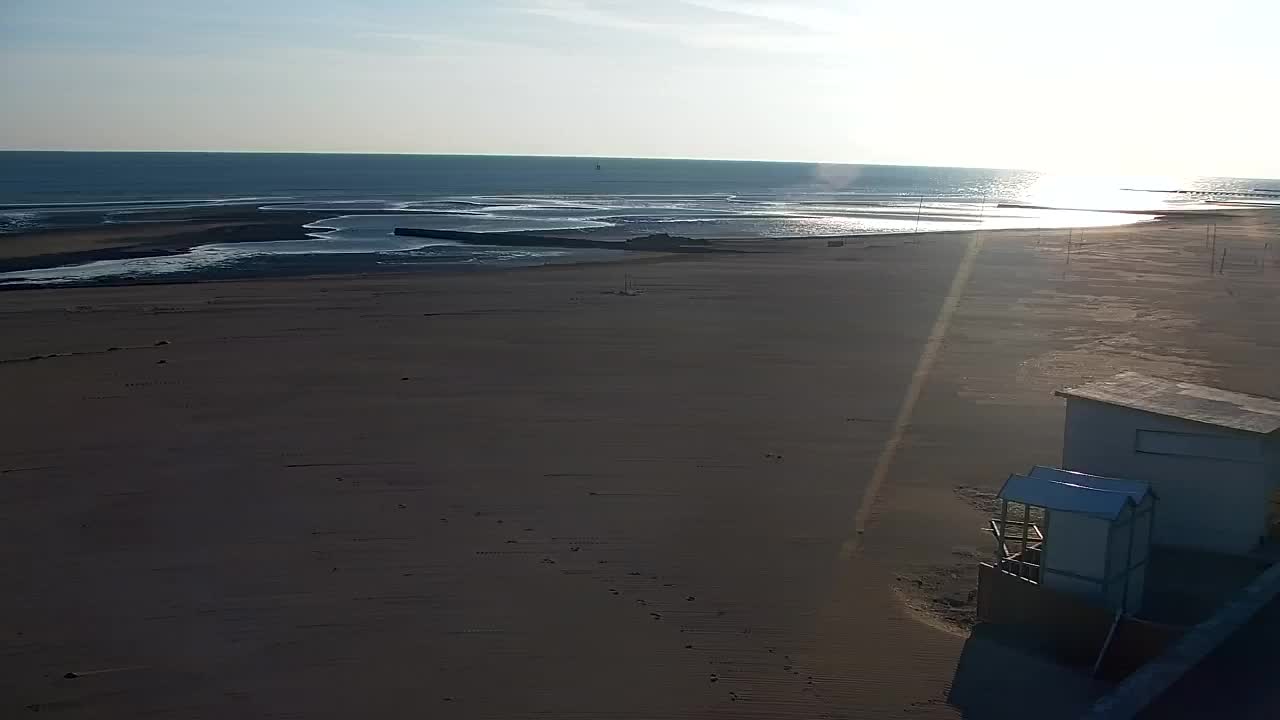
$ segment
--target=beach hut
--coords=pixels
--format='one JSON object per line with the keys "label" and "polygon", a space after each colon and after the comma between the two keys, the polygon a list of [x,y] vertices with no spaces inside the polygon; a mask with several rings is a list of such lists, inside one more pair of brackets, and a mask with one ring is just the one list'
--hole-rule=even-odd
{"label": "beach hut", "polygon": [[998,566],[1001,570],[1053,589],[1084,597],[1107,608],[1130,614],[1140,610],[1155,513],[1156,496],[1148,483],[1086,474],[1039,466],[1024,475],[1012,474],[999,492],[1000,517],[991,521],[991,530],[997,541]]}
{"label": "beach hut", "polygon": [[1277,492],[1280,482],[1280,400],[1126,372],[1108,379],[1058,391],[1067,400],[1062,464],[1065,469],[1096,475],[1123,477],[1148,482],[1160,497],[1160,517],[1153,536],[1154,543],[1234,554],[1248,554],[1273,532],[1278,520]]}

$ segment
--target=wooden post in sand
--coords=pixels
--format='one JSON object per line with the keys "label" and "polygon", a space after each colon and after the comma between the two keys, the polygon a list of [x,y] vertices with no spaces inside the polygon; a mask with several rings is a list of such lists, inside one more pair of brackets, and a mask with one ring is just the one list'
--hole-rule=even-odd
{"label": "wooden post in sand", "polygon": [[1008,500],[1002,499],[1001,506],[1000,526],[1000,531],[998,539],[999,543],[998,551],[1000,555],[999,569],[1007,571],[1007,561],[1010,559],[1006,541],[1008,524]]}
{"label": "wooden post in sand", "polygon": [[919,202],[915,228],[914,232],[918,234],[922,212],[923,202],[923,196],[921,196]]}
{"label": "wooden post in sand", "polygon": [[981,200],[980,205],[980,210],[978,224],[974,234],[978,237],[981,236],[983,225],[985,218],[985,206],[986,196],[984,195]]}
{"label": "wooden post in sand", "polygon": [[1227,248],[1224,247],[1219,266],[1218,274],[1222,275],[1225,265],[1225,259],[1227,255]]}

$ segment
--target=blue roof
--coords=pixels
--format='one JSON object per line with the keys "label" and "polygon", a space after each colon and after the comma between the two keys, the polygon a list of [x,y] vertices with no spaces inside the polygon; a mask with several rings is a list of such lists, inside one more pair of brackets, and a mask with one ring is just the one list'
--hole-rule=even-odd
{"label": "blue roof", "polygon": [[1145,494],[1157,495],[1148,483],[1140,481],[1100,476],[1045,466],[1036,466],[1026,475],[1033,478],[1039,478],[1079,485],[1096,489],[1127,493],[1137,505],[1143,501]]}
{"label": "blue roof", "polygon": [[1037,466],[1026,475],[1014,474],[1009,477],[998,495],[1002,500],[1064,512],[1071,512],[1114,520],[1128,507],[1135,507],[1154,494],[1147,483],[1136,481],[1096,476],[1053,468]]}

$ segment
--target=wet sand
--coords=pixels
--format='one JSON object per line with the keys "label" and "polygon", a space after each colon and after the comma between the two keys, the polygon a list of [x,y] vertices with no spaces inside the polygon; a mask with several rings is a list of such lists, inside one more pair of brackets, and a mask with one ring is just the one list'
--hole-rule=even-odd
{"label": "wet sand", "polygon": [[331,213],[288,211],[260,211],[253,207],[190,208],[137,213],[134,222],[101,225],[102,213],[86,213],[84,218],[65,216],[67,226],[0,235],[0,272],[34,269],[101,260],[161,255],[182,252],[203,244],[305,239],[308,231],[302,226],[335,215]]}
{"label": "wet sand", "polygon": [[[7,411],[0,420],[0,547],[8,591],[0,597],[0,697],[10,715],[28,706],[72,717],[582,717],[1021,717],[1028,704],[1067,716],[1100,688],[977,633],[970,638],[931,594],[990,550],[979,511],[957,487],[995,489],[1008,473],[1058,460],[1063,410],[1052,389],[1127,369],[1280,395],[1280,270],[1275,216],[1259,213],[1218,220],[1218,251],[1229,249],[1223,272],[1210,271],[1204,224],[1186,220],[1085,232],[1067,257],[1067,230],[877,237],[831,249],[819,242],[788,242],[785,251],[453,276],[429,274],[8,292],[0,315],[0,384]],[[627,273],[639,294],[618,294]]]}

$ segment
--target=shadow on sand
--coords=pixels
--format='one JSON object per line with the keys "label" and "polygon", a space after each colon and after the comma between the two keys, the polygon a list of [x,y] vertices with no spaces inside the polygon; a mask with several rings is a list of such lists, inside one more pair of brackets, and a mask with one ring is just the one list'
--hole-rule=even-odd
{"label": "shadow on sand", "polygon": [[974,629],[963,650],[948,697],[948,703],[962,711],[963,717],[978,720],[997,720],[1033,717],[1042,720],[1079,717],[1110,685],[1089,677],[1087,673],[1055,662],[1037,649],[1033,641],[1015,631],[981,623]]}

